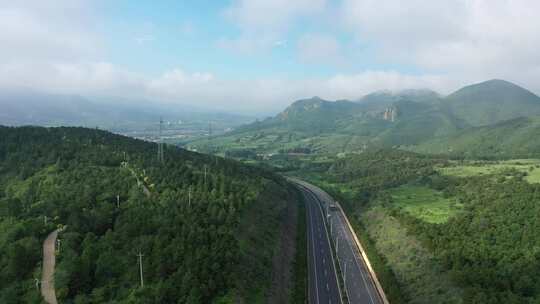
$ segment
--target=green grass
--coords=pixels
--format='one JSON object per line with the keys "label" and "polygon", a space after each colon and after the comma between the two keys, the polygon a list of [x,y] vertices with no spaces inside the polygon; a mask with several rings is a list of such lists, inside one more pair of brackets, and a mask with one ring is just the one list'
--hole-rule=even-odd
{"label": "green grass", "polygon": [[429,188],[429,187],[405,185],[390,191],[393,201],[394,206],[401,208],[406,212],[418,218],[430,223],[440,224],[446,222],[449,218],[462,207],[453,199],[443,197],[442,193]]}
{"label": "green grass", "polygon": [[477,162],[471,161],[464,164],[455,166],[438,168],[437,170],[442,174],[451,176],[462,177],[466,177],[482,175],[498,174],[505,170],[512,169],[527,173],[526,180],[531,183],[540,183],[540,159],[514,159],[516,160],[511,160],[496,162]]}
{"label": "green grass", "polygon": [[408,303],[462,303],[462,290],[453,283],[450,275],[438,262],[437,257],[400,223],[398,219],[390,215],[389,210],[380,206],[376,206],[357,214],[369,236],[374,242],[377,251],[381,253],[397,279],[407,298],[412,300]]}

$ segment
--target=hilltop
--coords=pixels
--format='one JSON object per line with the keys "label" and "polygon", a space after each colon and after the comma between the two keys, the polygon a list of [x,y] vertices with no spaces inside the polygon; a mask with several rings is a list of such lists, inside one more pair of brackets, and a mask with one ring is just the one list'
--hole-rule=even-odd
{"label": "hilltop", "polygon": [[525,116],[529,116],[540,115],[540,97],[525,89],[515,84],[502,80],[489,80],[489,81],[467,86],[451,94],[445,98],[444,104],[458,117],[462,119],[472,126],[477,126],[488,125],[515,118]]}
{"label": "hilltop", "polygon": [[[529,91],[509,82],[501,80],[491,80],[462,88],[445,97],[433,91],[427,90],[407,90],[399,92],[381,91],[369,94],[355,101],[345,100],[331,101],[316,97],[296,101],[280,113],[275,116],[259,122],[243,126],[230,133],[189,143],[190,147],[204,151],[234,155],[254,155],[259,153],[299,152],[306,153],[332,153],[361,151],[368,147],[410,147],[428,145],[432,142],[443,142],[451,139],[453,135],[464,134],[478,126],[487,126],[522,117],[533,117],[540,114],[540,98]],[[418,148],[423,151],[428,148]]]}
{"label": "hilltop", "polygon": [[487,126],[477,127],[461,131],[451,136],[436,138],[411,148],[413,150],[418,152],[434,154],[446,154],[476,158],[481,157],[490,157],[503,158],[518,157],[522,158],[533,157],[538,157],[540,154],[540,141],[536,140],[540,137],[540,116],[533,117],[521,117]]}
{"label": "hilltop", "polygon": [[[281,233],[286,218],[283,214],[295,209],[296,196],[284,179],[265,170],[221,158],[194,153],[172,146],[165,146],[165,162],[156,161],[156,144],[97,130],[81,128],[0,127],[0,251],[1,303],[40,303],[40,296],[34,285],[34,279],[40,272],[41,244],[48,233],[60,227],[67,227],[58,235],[62,241],[55,272],[56,295],[61,303],[229,303],[237,301],[261,304],[269,294],[276,292],[287,294],[288,290],[273,290],[274,261],[277,254],[295,247],[282,248]],[[140,288],[136,255],[140,251],[143,255],[145,288]],[[292,269],[291,260],[286,260],[278,269]],[[282,286],[289,286],[292,282],[285,282]]]}

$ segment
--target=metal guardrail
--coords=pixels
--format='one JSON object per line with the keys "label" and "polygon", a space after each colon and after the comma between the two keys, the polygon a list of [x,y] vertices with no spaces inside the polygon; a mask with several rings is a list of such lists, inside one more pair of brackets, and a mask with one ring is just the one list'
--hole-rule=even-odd
{"label": "metal guardrail", "polygon": [[384,304],[389,304],[388,300],[373,268],[365,251],[354,230],[341,206],[338,201],[334,203],[339,207],[339,211],[342,215],[352,235],[354,240],[368,270],[373,282],[374,282],[377,291],[380,298]]}

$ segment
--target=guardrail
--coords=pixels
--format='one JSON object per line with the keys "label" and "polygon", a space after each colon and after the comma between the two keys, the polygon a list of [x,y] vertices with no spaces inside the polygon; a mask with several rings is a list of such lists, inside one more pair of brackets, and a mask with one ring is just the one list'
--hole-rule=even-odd
{"label": "guardrail", "polygon": [[359,250],[364,261],[368,269],[370,275],[375,285],[378,294],[384,304],[390,304],[379,281],[375,273],[367,255],[356,234],[345,213],[339,202],[335,202],[344,218],[347,225],[352,234],[358,249]]}

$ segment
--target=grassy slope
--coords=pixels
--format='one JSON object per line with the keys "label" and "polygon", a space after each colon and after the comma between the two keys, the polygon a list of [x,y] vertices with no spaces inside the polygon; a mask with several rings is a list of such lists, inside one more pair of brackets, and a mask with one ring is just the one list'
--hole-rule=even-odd
{"label": "grassy slope", "polygon": [[397,304],[408,303],[407,298],[401,285],[398,281],[394,272],[389,265],[387,260],[383,254],[381,254],[375,244],[375,242],[368,233],[358,215],[353,212],[353,198],[352,193],[348,192],[347,189],[342,189],[335,184],[327,183],[315,176],[310,176],[310,181],[325,190],[335,199],[341,202],[345,212],[359,239],[381,284],[390,303]]}
{"label": "grassy slope", "polygon": [[540,160],[536,159],[515,159],[517,160],[512,160],[497,162],[467,162],[454,166],[438,168],[438,171],[445,175],[460,177],[466,177],[482,175],[496,174],[509,169],[514,169],[527,174],[525,178],[529,183],[540,183]]}
{"label": "grassy slope", "polygon": [[448,218],[460,209],[460,205],[455,199],[449,198],[445,198],[442,193],[424,186],[418,186],[406,185],[390,190],[389,192],[393,201],[393,206],[400,208],[411,215],[429,223],[438,224],[446,222]]}
{"label": "grassy slope", "polygon": [[359,215],[364,226],[370,236],[374,241],[377,249],[385,258],[392,269],[409,299],[409,303],[461,303],[461,291],[452,283],[448,274],[442,271],[433,254],[420,243],[414,236],[409,234],[406,228],[401,225],[397,219],[393,217],[383,207],[373,207]]}
{"label": "grassy slope", "polygon": [[410,149],[423,153],[440,154],[447,153],[467,156],[472,157],[495,156],[502,157],[525,157],[540,154],[540,141],[534,139],[540,137],[540,117],[531,117],[527,118],[520,118],[499,123],[495,125],[468,129],[451,136],[435,138]]}
{"label": "grassy slope", "polygon": [[540,115],[540,98],[527,90],[516,85],[502,80],[491,80],[485,82],[468,86],[457,91],[445,98],[445,105],[448,106],[455,115],[467,121],[470,125],[477,126],[487,125],[523,116]]}

